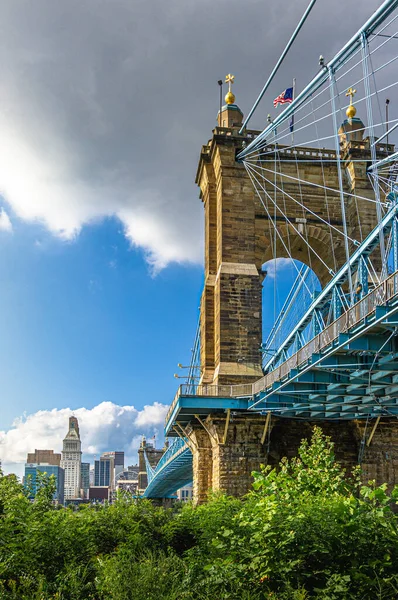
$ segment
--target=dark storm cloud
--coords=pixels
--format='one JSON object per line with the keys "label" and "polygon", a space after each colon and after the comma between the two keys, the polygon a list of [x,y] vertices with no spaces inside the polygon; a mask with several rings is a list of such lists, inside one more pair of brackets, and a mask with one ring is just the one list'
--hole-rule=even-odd
{"label": "dark storm cloud", "polygon": [[[215,122],[218,105],[218,80],[230,71],[236,75],[235,93],[238,105],[247,113],[307,4],[307,0],[276,2],[261,0],[201,0],[138,1],[110,0],[34,0],[5,0],[0,7],[1,30],[0,41],[1,76],[0,81],[0,158],[5,169],[0,177],[0,187],[14,211],[23,218],[41,220],[55,233],[67,238],[76,234],[85,222],[113,214],[120,218],[132,243],[144,249],[155,268],[162,268],[170,262],[201,261],[202,208],[193,182],[200,148],[208,139]],[[273,112],[272,99],[290,84],[292,77],[296,77],[299,90],[316,73],[320,53],[329,59],[381,2],[365,0],[354,6],[339,0],[334,3],[318,0],[294,47],[249,126],[262,129],[268,112]]]}

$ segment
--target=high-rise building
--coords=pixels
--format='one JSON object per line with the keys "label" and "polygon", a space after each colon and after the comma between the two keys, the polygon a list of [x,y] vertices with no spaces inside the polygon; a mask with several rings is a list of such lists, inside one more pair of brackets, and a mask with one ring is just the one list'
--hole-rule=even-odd
{"label": "high-rise building", "polygon": [[114,490],[115,483],[124,469],[124,451],[109,451],[102,454],[99,460],[96,460],[94,464],[94,486],[107,486]]}
{"label": "high-rise building", "polygon": [[60,466],[61,458],[61,454],[56,453],[52,450],[46,449],[45,450],[39,449],[35,449],[34,453],[28,453],[26,463],[44,464],[51,465]]}
{"label": "high-rise building", "polygon": [[114,464],[114,479],[116,480],[118,475],[124,470],[124,451],[113,451],[111,452],[105,452],[102,454],[102,458],[113,458]]}
{"label": "high-rise building", "polygon": [[88,498],[88,494],[90,485],[90,463],[82,462],[81,465],[81,483],[82,497],[87,498]]}
{"label": "high-rise building", "polygon": [[[29,491],[29,497],[33,499],[36,495],[38,487],[38,479],[37,472],[45,473],[49,476],[54,475],[55,477],[56,489],[53,495],[53,501],[59,504],[64,504],[64,469],[57,465],[41,463],[42,464],[32,463],[26,463],[25,468],[24,485]],[[32,456],[32,454],[28,454],[28,458]]]}
{"label": "high-rise building", "polygon": [[115,480],[114,475],[114,456],[105,457],[107,456],[101,456],[100,459],[95,461],[94,466],[94,486],[99,487],[97,486],[113,488]]}
{"label": "high-rise building", "polygon": [[69,429],[67,434],[63,441],[63,445],[61,465],[65,472],[65,500],[79,498],[81,486],[81,443],[77,418],[73,416],[69,418]]}

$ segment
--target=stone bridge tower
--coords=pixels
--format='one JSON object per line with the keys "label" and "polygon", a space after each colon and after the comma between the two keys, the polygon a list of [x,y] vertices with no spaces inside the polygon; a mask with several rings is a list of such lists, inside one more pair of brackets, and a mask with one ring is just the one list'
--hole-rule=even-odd
{"label": "stone bridge tower", "polygon": [[[245,144],[249,144],[260,132],[247,130],[240,134],[243,116],[230,91],[225,98],[227,102],[218,116],[218,123],[209,142],[202,147],[196,179],[205,213],[205,283],[201,303],[201,362],[203,383],[225,384],[244,383],[262,376],[260,347],[262,342],[262,283],[265,275],[261,266],[273,257],[270,219],[276,219],[279,234],[276,240],[276,256],[287,257],[286,244],[288,237],[292,257],[311,266],[322,283],[329,281],[330,273],[316,255],[320,255],[330,270],[336,271],[345,261],[343,235],[339,240],[334,236],[332,249],[329,227],[312,214],[306,211],[293,200],[301,194],[312,212],[339,229],[343,227],[339,194],[329,192],[326,202],[324,184],[334,190],[339,188],[336,162],[327,162],[336,158],[335,150],[322,149],[322,157],[318,148],[296,148],[278,146],[278,155],[291,161],[282,163],[283,175],[277,176],[277,186],[284,191],[275,199],[284,207],[290,221],[299,227],[315,252],[311,252],[289,222],[281,215],[267,213],[258,196],[244,165],[237,161],[236,156]],[[377,223],[374,204],[357,199],[354,195],[372,197],[373,191],[366,174],[366,164],[370,157],[369,141],[363,139],[364,124],[354,116],[343,123],[339,131],[345,178],[346,191],[353,194],[346,209],[348,235],[354,239],[363,239]],[[293,179],[309,180],[313,185],[306,185]],[[275,189],[270,187],[269,193],[274,195]],[[379,149],[380,158],[386,155]]]}
{"label": "stone bridge tower", "polygon": [[[202,147],[196,178],[204,208],[205,226],[205,280],[200,313],[201,341],[201,384],[225,385],[252,382],[262,376],[261,350],[262,336],[262,283],[266,275],[261,266],[273,257],[270,219],[276,220],[278,235],[276,242],[276,257],[287,257],[286,241],[289,237],[291,256],[312,267],[323,285],[330,277],[330,270],[336,271],[345,261],[344,239],[331,241],[329,227],[289,199],[284,199],[288,221],[280,215],[270,215],[260,201],[244,165],[237,160],[237,155],[244,145],[249,143],[261,132],[246,130],[239,135],[243,116],[230,89],[225,103],[218,115],[218,123],[210,140]],[[272,431],[268,448],[264,444],[264,416],[238,413],[232,416],[221,413],[209,415],[205,423],[192,420],[187,433],[193,442],[194,494],[197,502],[203,502],[210,488],[239,496],[249,490],[252,472],[262,463],[276,464],[284,456],[293,456],[302,438],[311,433],[312,424],[293,420],[272,418]],[[298,184],[293,177],[308,181],[313,185],[301,184],[300,191],[311,211],[338,229],[343,227],[339,194],[324,191],[324,184],[334,190],[339,188],[335,150],[312,148],[278,146],[279,155],[292,160],[283,162],[283,173],[276,176],[279,187],[295,198]],[[376,223],[376,212],[372,204],[354,196],[375,197],[365,170],[370,157],[370,141],[364,137],[364,125],[352,110],[339,129],[341,154],[346,192],[352,194],[346,205],[347,234],[354,239],[364,239]],[[329,422],[322,425],[335,442],[337,456],[347,467],[356,464],[363,428],[362,422]],[[368,477],[375,477],[377,468],[380,479],[391,480],[389,465],[381,467],[384,439],[391,440],[393,426],[381,440],[377,456],[368,451]],[[310,252],[290,223],[298,224],[315,252]],[[379,145],[376,152],[380,158],[386,156],[386,146]],[[282,175],[292,175],[292,179],[282,179]],[[322,257],[327,267],[317,257]]]}

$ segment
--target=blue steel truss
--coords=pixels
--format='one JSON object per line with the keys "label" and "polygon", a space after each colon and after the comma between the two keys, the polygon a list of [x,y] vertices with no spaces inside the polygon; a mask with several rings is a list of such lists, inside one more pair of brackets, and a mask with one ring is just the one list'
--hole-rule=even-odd
{"label": "blue steel truss", "polygon": [[[345,265],[341,268],[313,302],[295,328],[288,336],[276,354],[269,362],[267,371],[264,376],[253,384],[215,386],[211,385],[181,386],[167,414],[165,430],[166,435],[180,435],[186,425],[198,416],[203,418],[212,413],[225,410],[267,412],[292,418],[321,419],[351,419],[383,415],[398,415],[398,346],[396,342],[398,329],[398,219],[397,215],[398,205],[396,199],[381,222],[355,251]],[[285,360],[277,363],[283,351],[289,348],[296,336],[328,302],[337,303],[335,290],[346,282],[349,267],[352,272],[358,271],[358,280],[361,284],[361,291],[343,305],[340,301],[334,310],[334,320],[324,328],[319,328],[313,338]],[[392,263],[394,272],[373,288],[369,290],[367,271],[361,266],[378,242],[380,231],[384,237],[392,230],[396,234],[392,236]]]}
{"label": "blue steel truss", "polygon": [[[254,412],[305,420],[340,420],[370,418],[398,415],[398,272],[398,269],[375,289],[370,292],[286,361],[253,384],[215,386],[211,385],[181,385],[166,417],[165,434],[172,437],[178,428],[181,432],[198,415],[203,418],[211,414],[230,410],[232,423],[235,414]],[[168,449],[155,470],[148,469],[149,484],[143,495],[148,498],[172,497],[176,490],[192,481],[192,453],[186,440],[179,437]]]}
{"label": "blue steel truss", "polygon": [[[170,498],[175,497],[175,492],[180,488],[192,482],[193,477],[192,470],[192,453],[188,445],[187,441],[181,438],[177,438],[168,448],[160,460],[155,469],[151,467],[145,453],[144,454],[146,463],[148,479],[148,486],[144,492],[143,496],[147,498]],[[191,389],[191,384],[188,388]]]}
{"label": "blue steel truss", "polygon": [[[197,383],[197,375],[191,368],[187,384],[180,386],[166,417],[165,436],[179,436],[168,449],[154,470],[147,460],[148,486],[144,495],[149,498],[171,497],[176,490],[192,480],[192,456],[186,428],[193,421],[202,423],[207,416],[225,411],[232,422],[236,414],[262,413],[266,424],[271,416],[310,420],[345,420],[398,415],[398,151],[377,161],[376,144],[398,127],[397,122],[377,140],[374,134],[371,99],[370,81],[370,62],[369,40],[378,35],[378,28],[398,7],[398,0],[386,0],[374,14],[328,64],[321,63],[321,70],[297,97],[237,157],[255,173],[257,156],[266,164],[266,156],[276,154],[278,129],[308,104],[321,87],[329,81],[336,152],[334,159],[338,167],[343,226],[345,228],[344,207],[346,193],[342,185],[340,149],[337,131],[336,74],[354,56],[362,54],[363,78],[368,117],[370,160],[367,171],[373,183],[378,221],[378,225],[362,243],[350,241],[355,244],[353,252],[348,247],[348,238],[345,234],[346,261],[306,310],[295,326],[264,364],[264,376],[254,383],[235,385],[202,385]],[[370,255],[377,249],[383,262],[382,270],[371,283],[369,277]],[[380,201],[380,194],[385,185],[386,203]],[[305,342],[304,331],[311,332],[311,339]],[[272,342],[275,330],[280,326],[277,322],[271,334]],[[195,349],[199,349],[199,333],[195,342]],[[265,148],[266,140],[272,140],[269,148]],[[355,292],[352,284],[354,275],[356,279]],[[388,143],[383,152],[391,152]],[[383,217],[382,205],[388,208]],[[386,264],[393,272],[389,276]],[[197,365],[195,350],[193,364]],[[398,56],[385,63],[393,62]]]}
{"label": "blue steel truss", "polygon": [[181,386],[169,410],[166,420],[165,433],[172,436],[176,423],[182,431],[199,413],[204,418],[210,414],[230,410],[234,412],[268,412],[281,417],[329,420],[341,420],[398,415],[398,271],[397,270],[376,288],[355,304],[308,343],[275,369],[253,384],[215,386],[211,385],[196,386],[196,394],[189,393],[187,386]]}
{"label": "blue steel truss", "polygon": [[[173,497],[176,490],[192,481],[192,453],[187,440],[181,437],[187,425],[199,417],[204,419],[210,414],[231,411],[233,421],[234,412],[271,414],[281,417],[311,420],[345,420],[398,415],[398,206],[396,192],[391,192],[389,210],[379,224],[353,253],[350,258],[319,294],[269,362],[264,377],[252,384],[214,386],[197,384],[193,379],[180,387],[166,417],[165,436],[179,436],[167,450],[154,471],[146,457],[149,484],[143,495],[148,498]],[[384,238],[392,231],[390,255],[394,272],[372,288],[368,288],[368,272],[363,263],[378,244],[381,234]],[[297,336],[327,303],[334,305],[334,320],[325,327],[320,319],[311,340],[299,348],[285,360],[281,360]],[[361,286],[361,292],[345,299],[345,304],[336,293],[346,282],[349,268],[353,274],[357,271],[357,279]]]}
{"label": "blue steel truss", "polygon": [[[396,223],[398,207],[395,199],[390,209],[380,223],[354,252],[349,259],[332,278],[311,304],[297,324],[264,367],[266,373],[271,371],[281,362],[281,358],[285,357],[297,338],[306,328],[312,322],[316,324],[316,329],[320,332],[324,327],[324,321],[321,314],[327,304],[332,305],[335,319],[343,312],[342,297],[342,287],[347,281],[349,273],[353,274],[358,273],[358,281],[360,292],[352,296],[344,294],[344,300],[348,308],[368,293],[368,271],[366,267],[366,262],[369,256],[379,243],[380,234],[386,237],[393,228],[393,224]],[[393,251],[393,271],[397,270],[398,266],[395,262],[396,252]]]}

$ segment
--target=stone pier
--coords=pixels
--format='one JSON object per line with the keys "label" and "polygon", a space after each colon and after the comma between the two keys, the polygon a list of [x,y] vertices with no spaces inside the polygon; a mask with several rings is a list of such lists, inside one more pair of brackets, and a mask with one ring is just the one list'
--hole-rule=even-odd
{"label": "stone pier", "polygon": [[[194,482],[194,501],[198,504],[205,502],[210,491],[219,492],[238,497],[242,496],[250,490],[253,479],[251,474],[263,465],[277,466],[283,457],[291,458],[296,456],[302,439],[310,439],[314,425],[320,426],[324,433],[334,442],[336,459],[349,474],[361,461],[362,479],[364,483],[374,479],[378,485],[387,482],[390,488],[398,483],[398,423],[396,418],[385,418],[380,420],[374,432],[369,447],[367,443],[377,419],[371,419],[366,428],[366,421],[326,422],[315,422],[273,418],[265,429],[266,417],[254,415],[246,416],[239,414],[230,418],[226,439],[224,440],[226,417],[224,413],[210,415],[204,422],[206,430],[199,424],[190,428],[189,437],[192,442]],[[361,445],[364,451],[361,457]]]}

